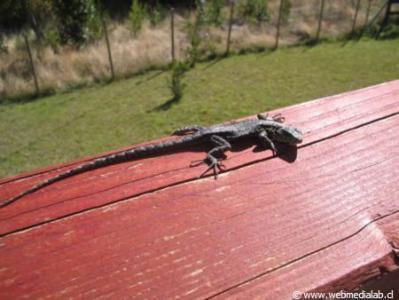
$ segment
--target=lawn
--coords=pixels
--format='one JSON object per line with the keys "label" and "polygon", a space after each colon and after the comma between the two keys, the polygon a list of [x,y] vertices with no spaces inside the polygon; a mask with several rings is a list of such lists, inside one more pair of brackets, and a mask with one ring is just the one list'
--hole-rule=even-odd
{"label": "lawn", "polygon": [[326,43],[313,47],[302,47],[286,48],[273,52],[241,55],[237,55],[218,61],[213,61],[199,64],[187,73],[184,79],[186,86],[182,99],[164,110],[156,109],[171,98],[167,81],[169,77],[169,72],[152,71],[126,80],[117,81],[107,85],[84,88],[71,92],[38,99],[24,103],[9,103],[0,105],[0,177],[8,176],[47,165],[55,164],[152,139],[168,134],[177,127],[189,124],[209,124],[221,122],[247,115],[346,91],[360,88],[399,78],[399,39],[382,41],[367,40],[347,43]]}

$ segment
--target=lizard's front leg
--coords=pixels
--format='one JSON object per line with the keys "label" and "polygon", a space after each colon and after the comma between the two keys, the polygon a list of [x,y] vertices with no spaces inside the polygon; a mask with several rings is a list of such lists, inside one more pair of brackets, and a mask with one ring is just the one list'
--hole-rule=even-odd
{"label": "lizard's front leg", "polygon": [[199,163],[195,161],[190,165],[193,166],[203,163],[207,163],[209,167],[199,176],[201,177],[203,176],[211,170],[213,170],[215,178],[217,178],[218,173],[221,171],[224,166],[217,157],[215,157],[215,154],[224,154],[226,151],[231,149],[231,144],[225,139],[221,137],[216,135],[212,135],[210,139],[215,145],[215,147],[208,152],[206,158],[203,160],[199,161]]}
{"label": "lizard's front leg", "polygon": [[277,151],[275,146],[273,142],[267,134],[266,130],[259,132],[258,137],[260,144],[264,147],[268,149],[271,149],[274,155],[276,155]]}
{"label": "lizard's front leg", "polygon": [[260,120],[269,120],[274,121],[280,123],[284,123],[285,119],[282,115],[281,113],[276,114],[271,117],[269,117],[268,113],[264,114],[260,113],[257,116],[257,118]]}

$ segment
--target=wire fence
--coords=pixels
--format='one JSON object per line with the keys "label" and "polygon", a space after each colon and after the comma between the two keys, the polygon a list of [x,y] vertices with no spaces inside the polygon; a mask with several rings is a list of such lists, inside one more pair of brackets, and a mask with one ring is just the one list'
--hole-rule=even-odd
{"label": "wire fence", "polygon": [[32,37],[23,34],[24,47],[17,47],[7,53],[0,54],[0,97],[4,99],[27,95],[39,95],[87,83],[125,77],[150,68],[162,68],[174,61],[199,60],[211,57],[227,55],[232,52],[240,52],[252,50],[258,51],[304,43],[316,43],[322,39],[330,39],[353,36],[364,28],[375,14],[380,13],[383,1],[371,0],[296,0],[292,5],[290,0],[270,0],[266,8],[255,15],[233,1],[229,1],[216,17],[208,11],[203,12],[201,22],[197,21],[200,15],[198,11],[178,11],[171,9],[164,21],[156,25],[146,24],[138,36],[133,37],[126,24],[107,23],[101,16],[102,38],[79,50],[69,48],[39,47]]}

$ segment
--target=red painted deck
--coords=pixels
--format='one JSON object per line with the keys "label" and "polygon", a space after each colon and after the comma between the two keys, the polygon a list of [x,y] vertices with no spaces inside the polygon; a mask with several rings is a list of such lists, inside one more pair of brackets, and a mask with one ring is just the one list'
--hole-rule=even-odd
{"label": "red painted deck", "polygon": [[[0,211],[0,299],[31,298],[128,298],[234,298],[291,299],[293,291],[323,291],[350,290],[383,272],[397,269],[396,249],[399,245],[399,80],[278,110],[292,124],[305,131],[305,138],[293,162],[271,156],[270,151],[252,153],[252,148],[230,153],[225,163],[228,170],[216,180],[211,177],[198,179],[205,166],[189,168],[189,161],[203,158],[204,152],[186,152],[139,160],[108,167],[62,181],[24,198]],[[75,162],[0,181],[0,199],[5,199],[48,177],[80,162]]]}

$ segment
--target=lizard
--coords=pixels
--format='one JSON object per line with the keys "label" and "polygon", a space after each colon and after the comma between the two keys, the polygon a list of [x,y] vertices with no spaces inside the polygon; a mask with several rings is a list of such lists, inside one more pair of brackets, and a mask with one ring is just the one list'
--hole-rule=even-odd
{"label": "lizard", "polygon": [[24,197],[52,184],[79,174],[107,166],[137,159],[158,155],[164,152],[187,147],[190,145],[207,143],[214,146],[206,155],[205,159],[192,162],[189,166],[196,166],[203,163],[207,164],[208,168],[199,176],[202,177],[212,170],[216,179],[219,172],[223,170],[224,166],[221,161],[225,158],[224,154],[228,150],[232,149],[232,143],[242,140],[244,138],[251,138],[256,140],[255,144],[272,150],[274,156],[278,153],[274,142],[295,146],[303,141],[303,133],[298,129],[292,126],[284,124],[284,118],[280,114],[270,117],[266,114],[258,114],[256,118],[239,121],[225,124],[220,124],[207,127],[195,125],[187,126],[174,131],[173,135],[181,137],[177,139],[141,146],[120,152],[104,156],[82,164],[39,183],[15,196],[4,201],[0,202],[0,208],[4,207]]}

